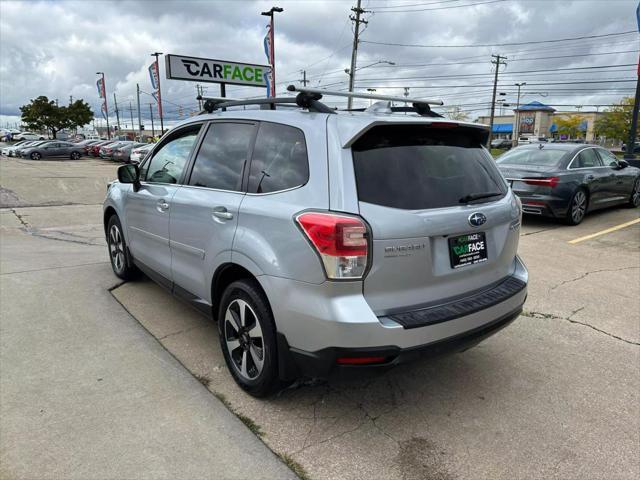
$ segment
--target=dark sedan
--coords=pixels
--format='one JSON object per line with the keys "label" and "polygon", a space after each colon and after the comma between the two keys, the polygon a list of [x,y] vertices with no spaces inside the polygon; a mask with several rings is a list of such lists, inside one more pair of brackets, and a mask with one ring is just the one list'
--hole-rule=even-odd
{"label": "dark sedan", "polygon": [[53,140],[55,141],[46,141],[40,144],[28,147],[20,150],[20,157],[29,158],[33,160],[39,160],[47,157],[51,158],[55,157],[70,158],[77,161],[83,154],[83,149],[70,142],[60,142]]}
{"label": "dark sedan", "polygon": [[567,224],[576,225],[582,221],[586,213],[598,209],[621,204],[628,204],[635,207],[640,206],[640,169],[631,166],[605,149],[595,145],[557,144],[539,144],[518,147],[500,156],[496,161],[501,172],[516,194],[521,199],[524,213],[540,215],[563,219]]}

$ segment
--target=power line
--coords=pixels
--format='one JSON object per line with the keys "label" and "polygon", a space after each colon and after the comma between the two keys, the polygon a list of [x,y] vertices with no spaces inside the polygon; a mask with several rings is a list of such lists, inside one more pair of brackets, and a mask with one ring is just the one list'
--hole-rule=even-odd
{"label": "power line", "polygon": [[426,11],[443,10],[474,6],[479,5],[489,4],[496,3],[500,3],[508,0],[486,0],[480,2],[472,3],[450,6],[446,6],[430,8],[419,9],[401,10],[377,10],[381,7],[376,7],[376,9],[371,12],[380,14],[385,13],[396,13],[419,12]]}
{"label": "power line", "polygon": [[535,44],[543,44],[560,42],[578,40],[591,39],[632,34],[638,33],[634,30],[623,32],[575,37],[558,39],[522,42],[515,42],[495,44],[476,44],[454,45],[436,45],[414,44],[406,44],[386,42],[380,42],[363,40],[360,42],[378,45],[389,46],[413,47],[426,48],[465,48],[488,47],[496,47],[513,46]]}

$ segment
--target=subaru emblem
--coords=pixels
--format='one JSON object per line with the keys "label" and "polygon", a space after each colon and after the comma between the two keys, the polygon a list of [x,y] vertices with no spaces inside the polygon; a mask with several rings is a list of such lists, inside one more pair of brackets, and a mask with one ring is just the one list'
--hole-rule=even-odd
{"label": "subaru emblem", "polygon": [[470,225],[474,227],[478,227],[486,223],[487,219],[485,215],[481,213],[477,212],[475,212],[468,217],[468,221]]}

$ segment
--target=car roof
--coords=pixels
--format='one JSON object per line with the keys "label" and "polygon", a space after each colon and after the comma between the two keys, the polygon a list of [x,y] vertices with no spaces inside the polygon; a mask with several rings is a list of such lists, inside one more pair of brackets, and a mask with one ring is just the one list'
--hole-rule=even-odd
{"label": "car roof", "polygon": [[604,148],[600,146],[593,144],[585,144],[563,143],[541,143],[539,144],[531,144],[518,146],[515,150],[529,149],[536,150],[541,149],[540,145],[542,145],[542,149],[546,149],[563,150],[567,152],[576,152],[583,149],[588,148]]}

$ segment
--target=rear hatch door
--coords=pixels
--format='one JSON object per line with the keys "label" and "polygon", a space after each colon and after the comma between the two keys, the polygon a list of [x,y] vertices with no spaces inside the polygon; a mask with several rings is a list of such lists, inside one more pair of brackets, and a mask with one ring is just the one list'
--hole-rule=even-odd
{"label": "rear hatch door", "polygon": [[352,150],[360,213],[370,226],[373,240],[371,267],[364,281],[364,294],[369,304],[379,316],[441,304],[489,288],[510,274],[518,243],[519,208],[488,152],[481,146],[486,134],[479,129],[450,123],[421,125],[382,125],[371,128],[352,145]]}

